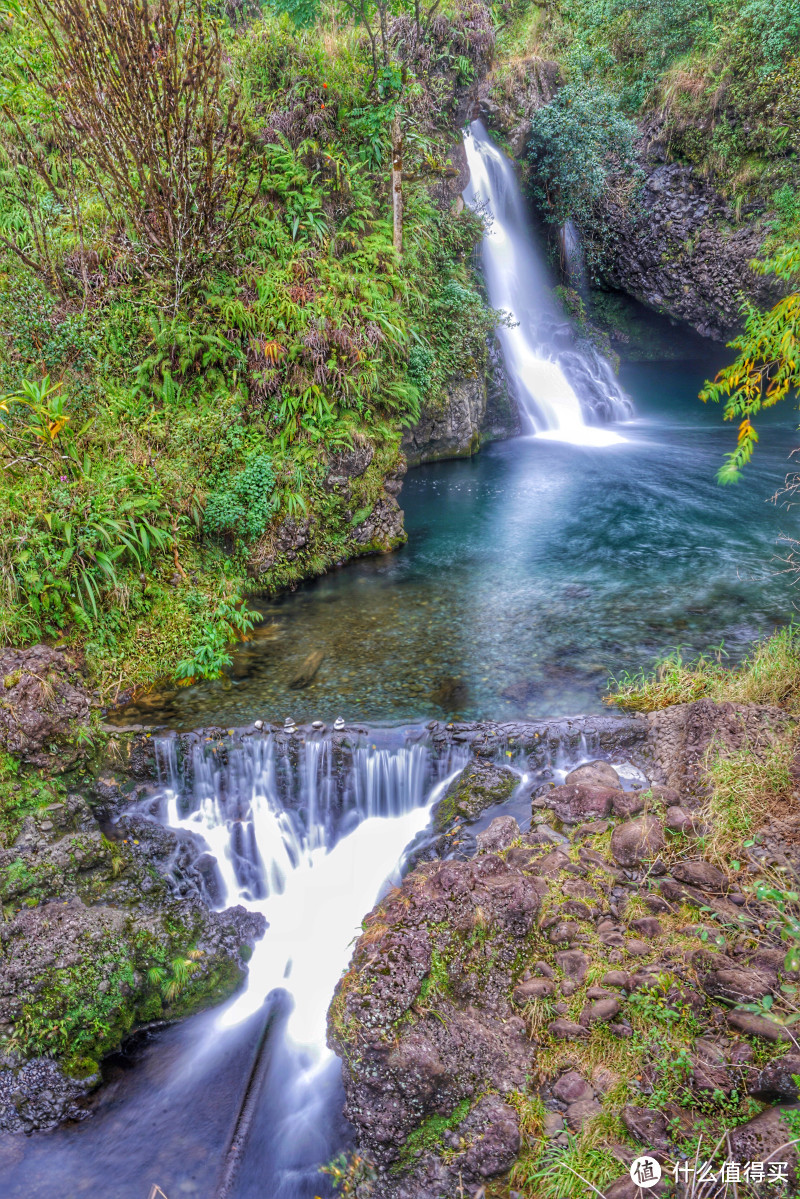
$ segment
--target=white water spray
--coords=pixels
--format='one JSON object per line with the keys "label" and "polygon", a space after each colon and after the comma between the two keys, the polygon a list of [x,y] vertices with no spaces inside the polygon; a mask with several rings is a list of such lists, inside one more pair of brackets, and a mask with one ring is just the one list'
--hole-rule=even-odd
{"label": "white water spray", "polygon": [[[268,736],[233,749],[223,769],[198,746],[193,757],[191,790],[181,787],[174,759],[174,740],[159,745],[164,784],[162,801],[165,824],[202,836],[217,861],[224,907],[236,903],[264,914],[270,926],[251,957],[246,989],[218,1015],[218,1032],[240,1023],[260,1008],[268,994],[281,987],[290,992],[294,1005],[288,1024],[289,1037],[318,1063],[326,1057],[324,1016],[361,921],[388,881],[399,881],[400,854],[428,822],[431,806],[464,766],[465,754],[451,752],[435,761],[427,744],[419,742],[386,749],[371,745],[354,748],[345,780],[333,783],[331,739],[310,736],[299,748],[298,760],[292,764]],[[291,803],[282,801],[280,775]]]}
{"label": "white water spray", "polygon": [[498,330],[504,358],[517,397],[525,433],[579,445],[606,446],[626,440],[616,431],[585,422],[587,413],[596,419],[619,420],[630,416],[630,404],[620,389],[608,364],[596,352],[575,348],[568,324],[553,298],[544,264],[535,243],[511,163],[492,142],[480,121],[473,121],[464,139],[471,180],[463,195],[472,207],[485,204],[491,223],[482,243],[483,267],[491,306],[509,313],[515,325]]}

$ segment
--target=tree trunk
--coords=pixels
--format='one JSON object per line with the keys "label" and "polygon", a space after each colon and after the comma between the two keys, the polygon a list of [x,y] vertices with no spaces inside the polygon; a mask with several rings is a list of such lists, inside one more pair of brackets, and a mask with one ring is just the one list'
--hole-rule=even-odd
{"label": "tree trunk", "polygon": [[399,255],[402,253],[403,217],[402,177],[403,161],[403,146],[400,120],[400,116],[396,113],[393,119],[391,127],[392,151],[391,191],[392,199],[393,229],[393,244]]}

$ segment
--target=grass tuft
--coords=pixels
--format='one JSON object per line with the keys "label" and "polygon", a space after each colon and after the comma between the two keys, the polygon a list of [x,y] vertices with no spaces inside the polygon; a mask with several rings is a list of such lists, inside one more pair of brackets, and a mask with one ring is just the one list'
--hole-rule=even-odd
{"label": "grass tuft", "polygon": [[651,672],[626,673],[609,679],[609,692],[604,702],[632,711],[653,711],[707,697],[719,701],[770,704],[782,707],[792,713],[800,713],[800,624],[792,623],[756,644],[754,650],[739,664],[730,667],[724,663],[725,652],[722,648],[690,660],[684,659],[680,646],[660,660]]}

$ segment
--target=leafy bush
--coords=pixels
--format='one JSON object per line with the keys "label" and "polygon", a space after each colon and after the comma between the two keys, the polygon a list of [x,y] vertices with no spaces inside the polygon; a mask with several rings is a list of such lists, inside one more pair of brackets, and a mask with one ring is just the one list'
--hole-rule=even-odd
{"label": "leafy bush", "polygon": [[207,499],[204,517],[204,528],[211,534],[236,534],[251,542],[262,534],[276,507],[275,486],[275,476],[270,458],[262,453],[251,459],[244,470],[232,479],[226,488],[211,492]]}
{"label": "leafy bush", "polygon": [[755,47],[762,62],[761,73],[767,75],[778,72],[791,57],[796,55],[800,46],[800,8],[795,0],[749,0],[739,11],[738,23],[751,45]]}
{"label": "leafy bush", "polygon": [[570,218],[584,224],[591,223],[596,206],[615,186],[615,177],[621,172],[634,173],[634,142],[637,132],[635,124],[623,115],[617,97],[599,86],[580,82],[568,84],[561,88],[551,102],[535,111],[532,117],[528,153],[533,173],[534,192],[549,220],[560,225]]}

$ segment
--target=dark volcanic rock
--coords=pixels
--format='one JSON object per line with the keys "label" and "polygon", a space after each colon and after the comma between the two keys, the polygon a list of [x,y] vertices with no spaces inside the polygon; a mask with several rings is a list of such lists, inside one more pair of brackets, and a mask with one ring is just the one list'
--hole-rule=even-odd
{"label": "dark volcanic rock", "polygon": [[52,773],[63,772],[86,755],[86,744],[78,740],[80,731],[87,728],[90,710],[89,698],[81,674],[67,654],[42,645],[20,650],[7,648],[0,651],[0,678],[3,690],[0,706],[0,748],[29,765],[46,768]]}
{"label": "dark volcanic rock", "polygon": [[704,762],[712,741],[719,752],[735,751],[746,745],[757,756],[772,744],[776,734],[786,730],[793,723],[786,712],[779,708],[758,705],[719,703],[706,698],[691,703],[675,705],[648,715],[649,732],[648,739],[653,751],[655,779],[678,791],[683,796],[703,796],[705,789]]}
{"label": "dark volcanic rock", "polygon": [[579,767],[567,774],[564,781],[566,785],[574,785],[581,784],[622,790],[622,785],[618,775],[611,764],[603,760],[598,760]]}
{"label": "dark volcanic rock", "polygon": [[786,1176],[792,1194],[798,1183],[798,1147],[796,1143],[796,1134],[784,1117],[784,1112],[797,1112],[800,1108],[794,1105],[785,1108],[777,1107],[769,1108],[747,1122],[731,1130],[730,1141],[733,1161],[785,1162],[790,1165]]}
{"label": "dark volcanic rock", "polygon": [[763,972],[732,965],[710,971],[702,980],[703,989],[712,997],[738,1003],[751,1003],[762,998],[772,990],[775,980]]}
{"label": "dark volcanic rock", "polygon": [[681,861],[672,868],[672,874],[679,881],[705,891],[720,892],[726,889],[726,878],[722,871],[705,861]]}
{"label": "dark volcanic rock", "polygon": [[690,166],[665,160],[667,153],[658,121],[650,122],[640,143],[638,156],[646,177],[640,200],[626,211],[610,199],[603,209],[603,271],[608,282],[655,310],[688,323],[704,336],[727,342],[742,327],[741,304],[744,295],[759,307],[769,308],[783,292],[780,281],[755,274],[749,263],[758,256],[767,230],[763,217],[741,220],[708,178],[703,177]]}
{"label": "dark volcanic rock", "polygon": [[[358,1129],[361,1142],[386,1178],[382,1195],[425,1194],[424,1189],[400,1189],[401,1180],[391,1169],[402,1161],[402,1147],[412,1130],[433,1113],[451,1113],[487,1089],[503,1096],[522,1086],[535,1052],[512,1005],[512,965],[533,927],[543,885],[488,853],[470,863],[455,861],[421,864],[398,891],[391,893],[371,916],[348,971],[339,984],[329,1015],[329,1040],[348,1063],[343,1075],[347,1097],[346,1112]],[[484,1143],[478,1155],[465,1148],[452,1158],[448,1185],[453,1193],[461,1170],[465,1181],[479,1180],[508,1160],[505,1152]],[[457,930],[492,928],[492,965],[489,973],[481,969],[482,941],[462,938]],[[422,1180],[431,1163],[426,1154],[405,1167]],[[504,1132],[501,1144],[507,1148],[514,1138]],[[516,1124],[516,1116],[509,1114],[501,1122]],[[377,975],[372,968],[377,958],[383,963]]]}
{"label": "dark volcanic rock", "polygon": [[472,820],[487,808],[505,802],[519,785],[519,778],[510,770],[480,759],[474,759],[463,773],[451,786],[434,808],[432,820],[434,830],[440,833],[448,831],[458,819]]}
{"label": "dark volcanic rock", "polygon": [[612,834],[611,851],[616,862],[625,867],[632,867],[654,857],[665,848],[665,839],[662,825],[656,817],[644,816],[637,819],[627,821],[617,826]]}
{"label": "dark volcanic rock", "polygon": [[752,1078],[748,1084],[748,1093],[764,1103],[794,1103],[800,1098],[799,1089],[794,1076],[800,1076],[800,1054],[794,1051],[769,1063]]}
{"label": "dark volcanic rock", "polygon": [[567,823],[575,823],[589,819],[608,816],[611,812],[616,793],[615,789],[601,786],[582,784],[560,786],[541,792],[534,802],[534,806],[546,806],[554,810],[559,819]]}

